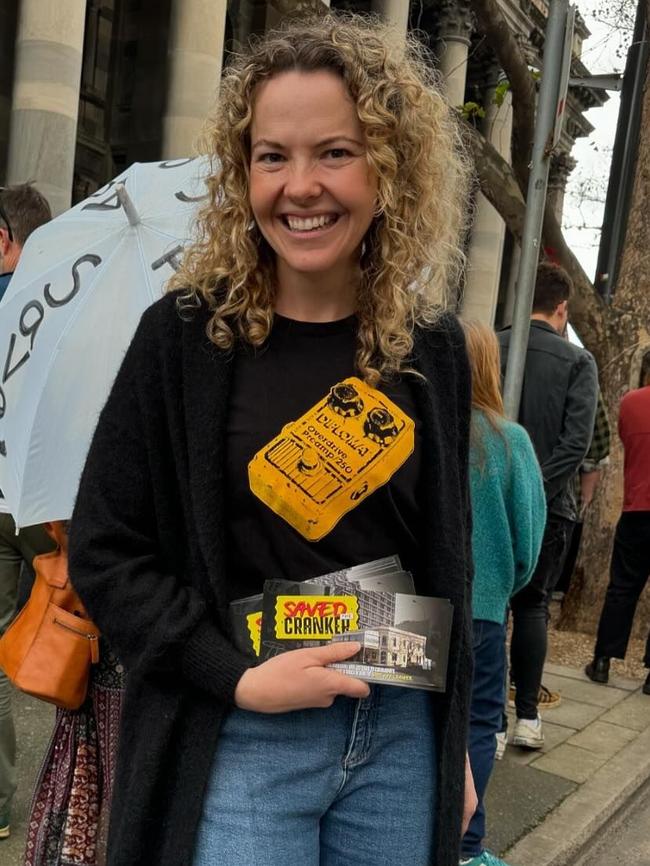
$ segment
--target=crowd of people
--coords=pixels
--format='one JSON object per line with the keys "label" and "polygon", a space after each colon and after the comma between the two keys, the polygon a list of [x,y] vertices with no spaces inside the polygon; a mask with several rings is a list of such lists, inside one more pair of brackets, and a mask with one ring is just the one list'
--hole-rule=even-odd
{"label": "crowd of people", "polygon": [[[542,262],[537,275],[518,424],[505,417],[501,388],[511,333],[455,318],[444,293],[461,278],[471,172],[457,121],[417,43],[396,43],[386,27],[359,17],[334,15],[269,34],[225,70],[215,113],[207,122],[201,149],[212,158],[208,200],[197,216],[197,236],[163,298],[145,311],[98,422],[70,523],[70,577],[106,643],[85,704],[79,711],[60,710],[32,806],[25,866],[189,866],[303,863],[325,866],[392,866],[407,859],[416,866],[504,866],[486,847],[485,794],[495,761],[506,742],[505,706],[514,699],[513,747],[539,750],[545,743],[540,709],[558,701],[542,684],[551,598],[574,559],[582,521],[608,453],[609,433],[593,356],[566,338],[572,284],[562,267]],[[301,580],[394,554],[412,572],[418,594],[449,598],[454,610],[445,693],[368,684],[327,666],[358,652],[353,641],[291,651],[257,664],[233,646],[226,613],[230,601],[260,591],[267,576]],[[401,465],[390,467],[388,482],[346,504],[333,528],[316,542],[307,538],[287,507],[270,508],[250,487],[248,465],[280,431],[349,377],[357,377],[414,421],[413,448]],[[650,352],[639,385],[621,403],[620,434],[625,450],[625,498],[590,678],[605,684],[611,657],[624,657],[636,603],[650,570]],[[28,185],[0,190],[0,298],[29,233],[51,216],[41,194]],[[41,526],[15,532],[10,515],[0,515],[0,634],[14,615],[20,570],[52,544]],[[9,836],[16,753],[7,682],[0,672],[0,838]],[[508,665],[506,631],[510,616],[512,629]]]}

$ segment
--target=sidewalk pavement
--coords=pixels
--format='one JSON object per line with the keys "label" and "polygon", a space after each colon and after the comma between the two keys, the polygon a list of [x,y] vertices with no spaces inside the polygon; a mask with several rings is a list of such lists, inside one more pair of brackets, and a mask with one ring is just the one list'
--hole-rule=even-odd
{"label": "sidewalk pavement", "polygon": [[17,782],[18,786],[12,809],[11,836],[6,840],[0,841],[0,866],[23,866],[24,845],[31,798],[35,783],[54,724],[55,708],[14,690],[13,699],[13,709],[17,740]]}
{"label": "sidewalk pavement", "polygon": [[[613,677],[607,686],[592,684],[580,670],[547,664],[544,680],[546,686],[562,693],[562,705],[544,713],[545,748],[535,753],[508,746],[503,760],[497,763],[487,798],[489,832],[488,847],[505,857],[510,866],[564,866],[616,811],[621,808],[650,777],[650,696],[641,694],[640,683]],[[15,802],[11,838],[0,842],[0,863],[4,866],[22,866],[25,832],[31,793],[54,722],[54,708],[17,693],[14,704],[19,748],[19,786]]]}
{"label": "sidewalk pavement", "polygon": [[[553,691],[561,691],[561,705],[542,714],[546,744],[542,751],[527,751],[509,745],[502,761],[497,762],[487,797],[488,835],[487,846],[505,859],[510,866],[566,866],[607,820],[626,804],[650,777],[650,697],[641,693],[641,683],[612,676],[607,686],[592,683],[581,670],[547,664],[543,683]],[[510,733],[514,726],[513,713],[509,711]]]}

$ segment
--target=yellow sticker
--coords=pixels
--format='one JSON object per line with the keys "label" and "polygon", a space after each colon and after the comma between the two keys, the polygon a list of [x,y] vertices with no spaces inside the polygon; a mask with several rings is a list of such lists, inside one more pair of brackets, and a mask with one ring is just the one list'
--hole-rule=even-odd
{"label": "yellow sticker", "polygon": [[257,656],[260,656],[261,638],[262,612],[255,612],[247,615],[246,620],[250,637],[252,642],[254,651]]}
{"label": "yellow sticker", "polygon": [[254,456],[248,467],[250,488],[257,497],[309,540],[316,541],[328,534],[342,517],[389,480],[414,450],[414,422],[391,400],[356,377],[351,377],[333,386],[325,398],[296,421],[287,424],[277,436]]}
{"label": "yellow sticker", "polygon": [[329,640],[334,636],[358,630],[358,602],[356,596],[327,596],[279,595],[276,599],[275,637],[279,639],[302,640]]}

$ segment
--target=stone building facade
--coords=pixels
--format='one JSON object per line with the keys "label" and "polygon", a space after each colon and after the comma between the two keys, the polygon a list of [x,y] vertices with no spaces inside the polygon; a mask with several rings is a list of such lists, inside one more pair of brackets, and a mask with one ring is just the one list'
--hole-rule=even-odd
{"label": "stone building facade", "polygon": [[[192,145],[217,88],[221,69],[230,52],[278,21],[280,0],[0,0],[0,183],[35,181],[57,213],[90,194],[132,162],[184,156],[192,152]],[[508,94],[498,107],[493,98],[501,73],[474,27],[468,0],[324,0],[329,7],[375,12],[394,22],[399,29],[418,28],[434,52],[452,105],[460,105],[470,98],[486,107],[481,129],[504,156],[509,157],[512,110]],[[460,305],[466,316],[499,323],[508,320],[513,303],[513,281],[518,253],[495,210],[479,195],[475,204],[476,216],[468,250],[468,271]],[[584,88],[572,89],[561,150],[551,169],[550,192],[557,210],[561,213],[565,182],[572,167],[570,152],[574,139],[592,130],[582,113],[600,99]],[[529,51],[531,64],[540,64],[547,0],[500,0],[508,19]],[[582,41],[589,33],[579,18],[575,38],[574,74],[585,70],[579,59]]]}
{"label": "stone building facade", "polygon": [[379,666],[394,669],[414,668],[431,669],[431,660],[426,657],[426,647],[427,639],[425,635],[405,631],[396,627],[383,625],[334,636],[331,641],[336,642],[359,641],[360,651],[347,661],[374,666]]}

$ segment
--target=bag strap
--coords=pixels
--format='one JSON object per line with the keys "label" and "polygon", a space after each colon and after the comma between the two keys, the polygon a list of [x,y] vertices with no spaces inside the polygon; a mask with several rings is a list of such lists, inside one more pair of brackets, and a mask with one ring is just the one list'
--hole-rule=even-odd
{"label": "bag strap", "polygon": [[67,558],[68,539],[64,521],[54,521],[43,524],[45,529],[57,546],[56,550],[35,557],[33,565],[49,585],[61,589],[65,589],[69,582]]}
{"label": "bag strap", "polygon": [[68,542],[68,538],[65,526],[65,522],[61,520],[49,522],[44,524],[45,529],[48,534],[61,550],[67,553]]}

